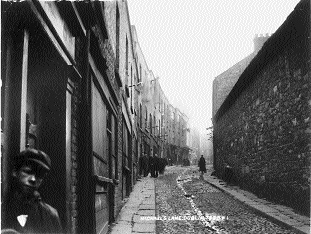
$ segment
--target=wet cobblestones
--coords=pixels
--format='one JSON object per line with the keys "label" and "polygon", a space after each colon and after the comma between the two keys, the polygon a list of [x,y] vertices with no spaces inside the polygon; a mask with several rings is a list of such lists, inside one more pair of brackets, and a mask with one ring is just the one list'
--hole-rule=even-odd
{"label": "wet cobblestones", "polygon": [[[165,217],[168,219],[178,216],[194,216],[195,214],[188,200],[184,195],[184,194],[177,185],[176,181],[178,174],[182,172],[185,168],[175,168],[172,170],[167,170],[164,175],[159,177],[155,182],[156,196],[156,203],[157,217],[161,218]],[[208,233],[214,233],[204,229],[204,225],[198,220],[156,220],[156,232],[159,233],[171,234],[178,233],[201,233],[199,234]]]}
{"label": "wet cobblestones", "polygon": [[[198,210],[202,212],[210,223],[211,227],[215,227],[221,232],[211,231],[201,220],[157,220],[156,225],[156,229],[157,233],[272,233],[288,234],[295,233],[278,225],[255,213],[245,205],[241,203],[219,190],[210,185],[199,177],[199,173],[188,168],[184,167],[168,167],[164,175],[160,176],[155,182],[156,194],[156,208],[158,217],[167,217],[187,215],[192,216],[197,215],[190,203],[191,199]],[[176,178],[180,180],[177,182],[182,184],[182,189],[177,184]]]}

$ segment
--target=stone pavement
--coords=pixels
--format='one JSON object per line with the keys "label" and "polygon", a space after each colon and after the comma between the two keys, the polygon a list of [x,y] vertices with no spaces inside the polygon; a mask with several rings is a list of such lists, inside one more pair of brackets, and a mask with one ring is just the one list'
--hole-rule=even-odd
{"label": "stone pavement", "polygon": [[[152,217],[155,217],[156,213],[155,198],[155,187],[154,178],[144,177],[136,183],[133,190],[124,206],[121,210],[119,215],[115,223],[111,225],[111,229],[110,234],[133,234],[137,233],[156,234],[156,220],[152,220]],[[210,176],[210,173],[205,173],[203,179],[213,186],[230,195],[234,198],[244,203],[263,216],[278,224],[291,228],[298,233],[309,234],[310,232],[310,217],[300,215],[294,212],[291,208],[284,206],[272,203],[266,200],[258,198],[257,196],[247,191],[241,189],[237,186],[230,185],[214,176]]]}
{"label": "stone pavement", "polygon": [[291,228],[298,233],[309,234],[310,232],[310,217],[300,215],[294,212],[291,208],[284,206],[272,203],[266,200],[258,198],[257,196],[247,191],[241,189],[237,186],[232,186],[221,180],[216,177],[212,176],[207,172],[204,176],[204,180],[210,184],[216,187],[230,195],[234,198],[244,203],[263,216],[275,222],[280,225],[283,225],[289,228]]}
{"label": "stone pavement", "polygon": [[116,222],[112,224],[110,234],[133,234],[137,233],[156,234],[156,220],[151,218],[155,218],[155,191],[154,178],[146,177],[142,177],[135,185],[133,190],[130,195],[128,200],[125,204],[121,210]]}

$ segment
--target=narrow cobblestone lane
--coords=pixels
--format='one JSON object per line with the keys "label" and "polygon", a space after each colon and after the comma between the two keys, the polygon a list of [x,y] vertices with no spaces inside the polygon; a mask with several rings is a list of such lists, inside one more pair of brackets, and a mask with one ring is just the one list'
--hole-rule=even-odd
{"label": "narrow cobblestone lane", "polygon": [[[171,167],[165,171],[165,175],[161,176],[155,181],[156,195],[156,203],[157,217],[170,219],[176,216],[194,216],[195,212],[193,211],[190,203],[187,198],[182,191],[178,186],[176,180],[179,174],[183,172],[186,169],[179,167]],[[156,225],[156,229],[157,233],[212,233],[214,232],[206,230],[203,232],[201,231],[204,230],[204,225],[198,220],[157,220]]]}
{"label": "narrow cobblestone lane", "polygon": [[173,166],[167,168],[164,175],[155,180],[157,217],[156,228],[157,233],[269,233],[273,234],[277,233],[288,234],[293,232],[278,225],[255,213],[245,205],[241,203],[199,178],[199,174],[195,167],[177,167]]}

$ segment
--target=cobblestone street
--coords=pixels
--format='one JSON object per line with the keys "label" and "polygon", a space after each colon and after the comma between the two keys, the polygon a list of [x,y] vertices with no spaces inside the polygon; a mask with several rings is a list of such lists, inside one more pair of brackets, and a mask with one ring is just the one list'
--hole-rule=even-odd
{"label": "cobblestone street", "polygon": [[194,233],[229,234],[233,233],[274,234],[310,234],[311,128],[311,105],[310,32],[311,0],[203,1],[194,4],[190,1],[139,1],[117,0],[81,1],[12,1],[1,1],[1,121],[1,233],[132,234],[175,234]]}
{"label": "cobblestone street", "polygon": [[248,207],[221,191],[215,188],[203,180],[199,178],[199,173],[196,167],[183,167],[173,166],[167,168],[164,175],[159,176],[155,181],[156,203],[156,215],[158,219],[156,222],[156,229],[157,233],[274,233],[295,233],[280,226],[257,214]]}

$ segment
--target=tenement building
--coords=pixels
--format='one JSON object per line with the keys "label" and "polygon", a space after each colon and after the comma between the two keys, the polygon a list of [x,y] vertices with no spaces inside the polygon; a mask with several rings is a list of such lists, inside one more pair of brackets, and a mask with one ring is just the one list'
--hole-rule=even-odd
{"label": "tenement building", "polygon": [[239,77],[236,83],[218,110],[213,119],[214,129],[214,166],[219,176],[223,174],[225,166],[229,165],[232,169],[237,183],[241,186],[249,189],[258,194],[288,205],[305,213],[309,213],[310,203],[310,148],[311,118],[310,114],[311,100],[310,91],[311,87],[310,60],[310,0],[301,0],[285,21],[271,37],[266,41],[261,49],[252,60]]}
{"label": "tenement building", "polygon": [[181,143],[185,141],[183,132],[188,120],[182,116],[178,123],[173,121],[168,111],[170,104],[161,88],[159,81],[148,67],[138,43],[135,27],[131,25],[127,1],[93,1],[89,2],[69,1],[47,1],[1,2],[2,25],[1,42],[1,74],[2,84],[1,91],[2,139],[1,144],[2,162],[1,166],[2,186],[1,192],[2,200],[6,200],[10,182],[9,175],[12,168],[12,158],[25,148],[35,148],[46,152],[52,159],[52,170],[40,192],[47,202],[58,210],[65,233],[107,233],[109,226],[116,218],[125,200],[129,195],[139,175],[139,158],[143,152],[151,156],[157,153],[160,157],[168,158],[169,131],[177,128]]}

